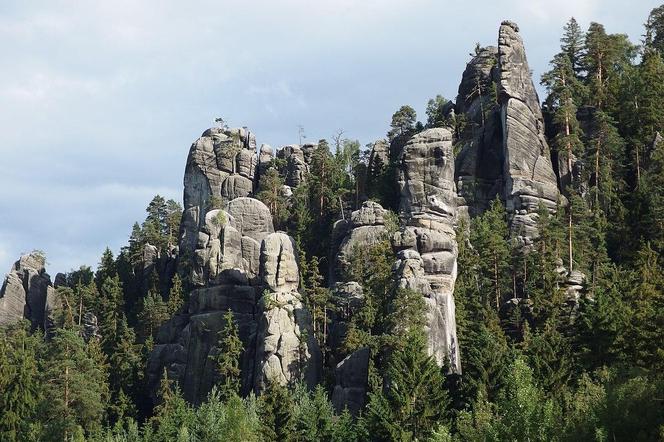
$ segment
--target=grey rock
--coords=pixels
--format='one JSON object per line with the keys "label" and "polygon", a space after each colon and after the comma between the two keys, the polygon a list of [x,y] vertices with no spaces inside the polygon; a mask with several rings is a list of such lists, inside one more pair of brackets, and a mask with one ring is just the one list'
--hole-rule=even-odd
{"label": "grey rock", "polygon": [[430,213],[445,217],[455,217],[455,204],[454,159],[452,149],[452,134],[446,128],[432,128],[419,133],[408,140],[401,154],[399,174],[399,185],[401,194],[400,205],[400,212],[409,214],[420,213]]}
{"label": "grey rock", "polygon": [[398,253],[394,268],[399,286],[420,293],[427,307],[426,312],[425,332],[427,336],[427,350],[441,366],[447,362],[452,372],[461,373],[461,368],[456,333],[455,309],[453,292],[457,273],[457,247],[454,226],[457,216],[455,184],[455,170],[451,133],[442,127],[426,130],[410,138],[405,144],[400,154],[399,185],[401,191],[400,214],[405,224],[393,237],[393,242]]}
{"label": "grey rock", "polygon": [[523,42],[514,23],[506,21],[501,26],[499,32],[499,72],[498,95],[501,108],[501,118],[503,129],[503,146],[505,187],[504,191],[506,208],[511,218],[510,226],[512,234],[524,245],[528,245],[537,234],[536,227],[536,213],[540,204],[554,210],[559,196],[556,177],[552,167],[549,148],[544,133],[544,125],[538,97],[532,80],[525,53]]}
{"label": "grey rock", "polygon": [[46,318],[46,302],[49,297],[53,298],[54,289],[51,284],[50,276],[45,272],[45,258],[39,253],[34,252],[23,256],[12,266],[10,271],[6,276],[0,290],[0,325],[16,323],[22,319],[30,321],[32,329],[44,328]]}
{"label": "grey rock", "polygon": [[261,280],[264,285],[274,292],[296,292],[299,286],[299,274],[295,252],[295,245],[293,239],[284,233],[279,232],[268,235],[261,244],[260,258]]}
{"label": "grey rock", "polygon": [[340,362],[335,369],[335,377],[337,382],[334,388],[331,401],[338,414],[347,408],[352,415],[357,415],[361,410],[366,402],[366,398],[368,385],[368,370],[370,354],[370,349],[366,347],[357,350]]}
{"label": "grey rock", "polygon": [[363,226],[384,225],[385,223],[384,217],[388,212],[378,203],[371,201],[365,201],[362,205],[360,209],[352,212],[350,217],[351,223],[351,227],[355,228]]}
{"label": "grey rock", "polygon": [[204,221],[204,215],[210,210],[215,199],[222,203],[238,197],[249,196],[253,191],[255,174],[258,163],[255,138],[247,129],[212,128],[205,131],[200,138],[193,143],[189,152],[184,178],[184,211],[181,224],[182,230],[180,245],[180,253],[191,257],[194,253],[199,231]]}
{"label": "grey rock", "polygon": [[247,236],[259,242],[269,234],[274,232],[272,217],[268,208],[265,204],[256,199],[244,197],[239,197],[229,202],[226,209],[232,218],[231,224],[239,231],[242,236]]}
{"label": "grey rock", "polygon": [[282,385],[292,385],[301,379],[310,388],[315,388],[321,377],[322,357],[311,327],[311,318],[307,310],[303,307],[300,294],[295,291],[278,291],[265,294],[261,299],[261,306],[262,314],[259,321],[257,338],[255,384],[254,388],[257,393],[263,392],[269,384],[275,382]]}

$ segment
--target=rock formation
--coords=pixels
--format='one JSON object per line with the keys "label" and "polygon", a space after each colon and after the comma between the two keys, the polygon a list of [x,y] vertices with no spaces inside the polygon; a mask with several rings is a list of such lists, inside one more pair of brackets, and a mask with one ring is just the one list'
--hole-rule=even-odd
{"label": "rock formation", "polygon": [[[397,286],[421,293],[427,307],[426,330],[428,351],[440,365],[447,364],[452,373],[462,373],[456,333],[454,290],[457,272],[456,230],[459,219],[480,215],[497,195],[507,207],[512,236],[527,247],[536,236],[537,212],[541,204],[554,211],[560,194],[545,135],[542,113],[529,70],[522,41],[515,24],[506,21],[500,26],[498,45],[481,48],[464,70],[456,101],[445,106],[446,121],[458,123],[453,133],[445,128],[433,128],[374,143],[367,167],[367,185],[388,186],[392,177],[382,173],[390,164],[390,174],[396,170],[398,189],[389,205],[398,208],[399,226],[386,227],[387,212],[379,203],[367,201],[334,225],[330,240],[329,279],[333,305],[327,337],[330,348],[326,362],[336,375],[332,401],[337,409],[347,407],[355,414],[365,404],[370,351],[366,347],[346,356],[341,350],[348,323],[363,303],[362,281],[350,281],[348,270],[353,253],[387,238],[398,255],[393,270]],[[178,258],[181,272],[193,288],[186,312],[175,316],[161,330],[149,361],[148,376],[154,387],[165,367],[172,379],[178,380],[188,401],[201,401],[216,379],[209,356],[215,354],[218,333],[223,326],[222,317],[229,309],[237,322],[245,349],[241,359],[243,393],[262,391],[270,381],[288,385],[300,380],[312,386],[321,379],[322,360],[311,330],[311,320],[299,292],[299,273],[293,240],[282,232],[275,232],[270,212],[264,204],[252,198],[260,177],[277,161],[285,184],[284,195],[306,181],[316,144],[288,145],[275,152],[265,144],[257,154],[254,136],[245,129],[208,129],[191,147],[184,177],[184,207]],[[570,290],[577,290],[582,275],[576,275]],[[455,159],[452,143],[456,141],[459,152]],[[521,300],[514,298],[513,304],[519,307]]]}
{"label": "rock formation", "polygon": [[[205,398],[217,376],[210,356],[216,354],[219,333],[224,325],[223,317],[230,309],[237,324],[244,349],[241,359],[242,379],[242,393],[262,390],[270,381],[288,385],[301,379],[313,386],[319,381],[321,366],[320,351],[310,330],[311,321],[298,293],[299,273],[292,239],[282,232],[275,233],[269,209],[261,202],[249,197],[255,185],[256,171],[259,167],[253,135],[244,129],[223,130],[210,128],[192,146],[185,171],[184,194],[185,208],[182,221],[180,247],[181,271],[193,287],[186,312],[177,315],[159,330],[155,346],[148,362],[148,380],[155,389],[165,367],[170,378],[178,381],[186,398],[196,404]],[[264,145],[261,152],[261,164],[269,163],[269,151]]]}
{"label": "rock formation", "polygon": [[47,310],[49,311],[48,301],[53,301],[55,292],[51,282],[50,277],[45,270],[45,259],[38,251],[22,256],[13,266],[11,271],[7,274],[0,290],[0,325],[11,324],[23,319],[30,321],[32,329],[46,328],[48,320]]}
{"label": "rock formation", "polygon": [[303,307],[298,289],[299,283],[299,273],[295,255],[294,241],[286,234],[280,232],[269,235],[262,243],[260,254],[262,284],[267,287],[260,301],[262,314],[259,320],[256,355],[255,389],[259,392],[265,389],[270,381],[288,385],[301,380],[312,389],[318,383],[321,377],[322,364],[321,355],[311,327],[311,319],[308,311]]}
{"label": "rock formation", "polygon": [[513,236],[523,245],[529,245],[536,234],[536,214],[541,204],[554,211],[559,198],[559,191],[544,130],[544,123],[538,97],[531,76],[525,53],[525,49],[516,24],[506,21],[500,26],[498,47],[482,48],[467,66],[463,74],[456,105],[456,113],[465,115],[468,124],[460,140],[461,150],[456,160],[456,179],[460,200],[460,213],[474,216],[486,209],[490,200],[498,196],[503,200],[510,218],[510,228]]}
{"label": "rock formation", "polygon": [[207,130],[191,146],[187,161],[184,178],[184,212],[181,224],[180,254],[190,258],[194,251],[199,240],[198,233],[205,223],[205,216],[211,208],[219,208],[224,203],[238,197],[250,196],[254,188],[254,177],[258,160],[255,137],[246,129],[211,128]]}
{"label": "rock formation", "polygon": [[499,32],[499,69],[498,98],[500,105],[503,139],[503,168],[505,184],[504,192],[506,208],[511,217],[511,233],[522,243],[528,245],[536,234],[536,212],[541,204],[554,211],[559,197],[556,177],[553,171],[549,149],[544,133],[544,124],[538,97],[533,84],[525,53],[525,49],[516,24],[507,21],[502,23]]}
{"label": "rock formation", "polygon": [[418,133],[407,142],[402,152],[399,168],[400,206],[400,215],[405,225],[394,236],[393,243],[398,252],[398,261],[395,265],[399,286],[421,293],[427,306],[427,318],[425,329],[428,340],[428,353],[434,356],[440,366],[447,362],[452,372],[461,373],[461,368],[456,333],[455,309],[453,292],[457,273],[457,247],[454,226],[456,219],[456,196],[454,178],[454,161],[452,147],[452,134],[445,128],[434,128]]}

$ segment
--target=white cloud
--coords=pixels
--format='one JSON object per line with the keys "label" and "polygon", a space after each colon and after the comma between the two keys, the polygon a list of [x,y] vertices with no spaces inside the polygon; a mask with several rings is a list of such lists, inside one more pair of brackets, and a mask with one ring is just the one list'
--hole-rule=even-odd
{"label": "white cloud", "polygon": [[42,2],[4,0],[0,20],[0,41],[4,42],[0,66],[0,155],[4,167],[0,174],[0,273],[7,270],[20,252],[43,247],[56,272],[84,263],[94,264],[106,243],[117,249],[126,239],[133,222],[144,218],[144,208],[156,192],[179,199],[185,159],[191,142],[220,114],[236,125],[248,125],[262,141],[276,146],[296,141],[298,124],[304,125],[311,139],[330,136],[338,127],[365,143],[384,135],[392,111],[406,102],[421,110],[429,97],[440,93],[453,98],[466,61],[476,41],[495,45],[498,26],[503,18],[518,21],[526,44],[529,62],[538,77],[557,48],[562,26],[572,14],[586,27],[590,19],[605,23],[609,32],[627,32],[637,40],[647,12],[655,5],[645,0],[628,2],[589,0],[522,0],[459,2],[432,0],[284,0],[200,0],[185,3],[174,0],[119,0],[114,2],[61,0]]}

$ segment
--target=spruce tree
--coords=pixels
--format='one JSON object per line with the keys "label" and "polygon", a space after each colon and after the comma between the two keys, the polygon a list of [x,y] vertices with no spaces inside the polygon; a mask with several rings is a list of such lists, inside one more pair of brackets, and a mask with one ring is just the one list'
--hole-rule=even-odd
{"label": "spruce tree", "polygon": [[46,348],[46,353],[40,362],[41,381],[43,385],[43,399],[40,406],[42,410],[40,414],[44,427],[44,437],[48,440],[66,440],[83,431],[88,434],[99,429],[108,399],[108,389],[103,367],[100,366],[97,352],[91,353],[89,347],[76,330],[58,329]]}
{"label": "spruce tree", "polygon": [[216,355],[210,357],[214,359],[216,372],[219,379],[218,386],[218,390],[222,399],[226,399],[234,395],[239,394],[241,386],[241,380],[240,359],[243,349],[243,344],[239,337],[239,330],[234,318],[231,309],[224,316],[224,326],[218,333],[217,351]]}
{"label": "spruce tree", "polygon": [[292,395],[287,388],[275,382],[268,383],[267,388],[258,399],[258,412],[261,423],[261,427],[260,432],[263,440],[268,441],[288,441],[293,439],[294,419],[293,421],[294,407]]}
{"label": "spruce tree", "polygon": [[28,323],[20,323],[0,330],[0,440],[12,442],[35,440],[39,430],[36,412],[41,398],[42,390],[38,373],[37,353],[41,343],[38,336],[28,334]]}
{"label": "spruce tree", "polygon": [[446,421],[449,402],[445,388],[442,370],[431,357],[426,354],[426,339],[421,330],[410,330],[404,349],[398,349],[390,355],[386,371],[387,387],[385,392],[372,394],[366,412],[370,427],[379,435],[386,435],[393,440],[420,440],[426,438],[441,423]]}
{"label": "spruce tree", "polygon": [[180,277],[176,272],[172,280],[171,290],[170,288],[169,293],[167,304],[167,311],[169,316],[172,316],[179,312],[183,307],[185,303],[183,289],[183,285]]}
{"label": "spruce tree", "polygon": [[581,63],[583,54],[584,34],[575,18],[571,17],[569,21],[565,25],[563,29],[564,33],[560,40],[562,52],[567,55],[571,65],[572,70],[577,78],[580,78],[583,69]]}

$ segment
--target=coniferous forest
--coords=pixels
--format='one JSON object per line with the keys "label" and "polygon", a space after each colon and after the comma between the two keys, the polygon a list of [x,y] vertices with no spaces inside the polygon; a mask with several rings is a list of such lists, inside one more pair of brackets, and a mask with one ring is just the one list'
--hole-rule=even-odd
{"label": "coniferous forest", "polygon": [[[502,95],[496,80],[475,78],[453,104],[439,95],[429,101],[422,122],[407,104],[394,112],[385,141],[364,147],[341,132],[329,140],[321,140],[304,153],[307,165],[294,181],[293,162],[278,155],[258,165],[257,185],[251,195],[268,207],[275,229],[293,237],[297,290],[311,321],[305,337],[300,336],[300,352],[320,348],[321,374],[313,385],[302,376],[253,388],[246,380],[247,332],[235,309],[223,305],[217,333],[205,330],[213,348],[204,358],[206,385],[190,396],[182,381],[203,383],[189,365],[176,377],[173,364],[158,365],[154,350],[173,341],[175,325],[205,301],[189,296],[203,286],[194,279],[197,255],[177,253],[187,220],[180,203],[157,195],[147,205],[145,220],[133,226],[126,246],[117,251],[106,250],[97,262],[57,276],[44,322],[18,321],[0,326],[0,441],[649,441],[664,440],[664,140],[664,5],[646,17],[642,41],[630,41],[624,34],[611,34],[598,22],[583,30],[572,18],[561,31],[560,49],[539,81],[547,93],[540,105],[559,197],[553,206],[540,205],[531,211],[536,233],[524,246],[512,229],[512,211],[503,196],[486,185],[481,198],[466,197],[469,215],[457,217],[453,295],[459,360],[437,360],[429,350],[428,304],[421,291],[395,277],[395,262],[409,260],[395,245],[404,211],[399,196],[400,151],[415,137],[434,127],[449,130],[458,172],[470,139],[482,139],[497,117]],[[371,202],[385,209],[380,232],[363,246],[347,249],[341,270],[333,277],[339,223]],[[340,360],[367,351],[364,402],[358,409],[340,408],[332,400]],[[205,222],[221,229],[231,221],[222,209],[226,201],[211,195]],[[342,304],[332,282],[356,281],[363,296]],[[478,46],[472,58],[490,71],[496,67],[489,49]],[[267,309],[283,300],[265,293],[257,304]],[[474,113],[459,111],[460,102],[477,103]],[[37,250],[29,257],[43,267],[47,257]]]}

